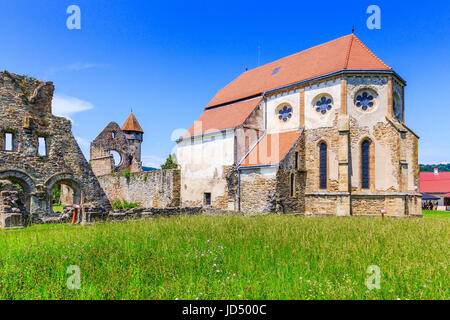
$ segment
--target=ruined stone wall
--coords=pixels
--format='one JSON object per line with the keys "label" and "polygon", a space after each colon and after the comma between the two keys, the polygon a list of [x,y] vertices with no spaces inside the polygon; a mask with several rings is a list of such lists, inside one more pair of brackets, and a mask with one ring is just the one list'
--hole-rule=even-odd
{"label": "ruined stone wall", "polygon": [[[0,76],[0,103],[1,107],[0,128],[0,179],[5,179],[21,185],[25,194],[31,196],[26,205],[32,214],[40,217],[51,213],[51,199],[54,186],[63,182],[74,189],[78,201],[90,206],[99,214],[110,209],[109,202],[71,132],[71,122],[67,119],[51,115],[51,105],[54,88],[52,82],[42,82],[28,77],[2,72]],[[5,145],[6,133],[12,133],[14,137],[14,147],[12,151],[5,151]],[[46,155],[38,155],[39,137],[45,138]]]}
{"label": "ruined stone wall", "polygon": [[[93,172],[98,176],[109,174],[112,172],[119,172],[128,169],[132,172],[142,172],[142,164],[138,158],[136,158],[136,153],[140,156],[139,143],[130,143],[125,133],[121,129],[117,123],[111,121],[104,129],[92,142],[90,146],[90,162]],[[120,163],[115,164],[113,156],[111,153],[113,151],[117,152],[120,156]]]}
{"label": "ruined stone wall", "polygon": [[[302,133],[302,135],[287,154],[280,164],[277,174],[276,199],[277,206],[275,211],[285,213],[287,212],[292,213],[303,213],[305,209],[305,199],[304,195],[306,187],[305,155],[305,137]],[[294,175],[294,195],[291,194],[291,175]]]}
{"label": "ruined stone wall", "polygon": [[241,191],[241,211],[245,213],[251,213],[274,212],[276,211],[276,192],[277,178],[276,176],[277,168],[256,168],[258,169],[241,170],[240,180],[241,179],[240,185]]}
{"label": "ruined stone wall", "polygon": [[120,172],[98,177],[100,184],[111,202],[118,200],[125,200],[129,202],[139,203],[142,208],[155,208],[176,207],[180,206],[180,170],[155,170],[147,172],[131,173],[128,178]]}

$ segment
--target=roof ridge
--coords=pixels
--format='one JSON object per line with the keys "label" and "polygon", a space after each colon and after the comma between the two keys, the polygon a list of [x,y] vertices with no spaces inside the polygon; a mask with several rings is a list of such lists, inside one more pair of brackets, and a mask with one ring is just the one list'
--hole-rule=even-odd
{"label": "roof ridge", "polygon": [[384,65],[386,67],[390,69],[393,69],[389,66],[376,55],[366,46],[364,44],[359,38],[354,35],[353,36],[357,41],[361,47],[365,50],[371,55]]}
{"label": "roof ridge", "polygon": [[343,69],[347,69],[350,56],[350,54],[352,47],[354,36],[354,34],[352,34],[350,38],[349,45]]}
{"label": "roof ridge", "polygon": [[308,48],[283,57],[276,60],[262,65],[252,69],[250,69],[241,74],[241,76],[246,73],[253,71],[271,64],[273,64],[281,60],[302,54],[314,49],[324,46],[341,39],[352,35],[350,34],[348,34],[323,43]]}

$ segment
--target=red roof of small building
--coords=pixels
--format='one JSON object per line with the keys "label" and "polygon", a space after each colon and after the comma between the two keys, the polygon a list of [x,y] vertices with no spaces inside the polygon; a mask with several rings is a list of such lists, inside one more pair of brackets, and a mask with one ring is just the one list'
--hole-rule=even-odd
{"label": "red roof of small building", "polygon": [[243,99],[259,95],[266,91],[277,89],[292,84],[342,70],[391,70],[391,68],[371,52],[353,33],[286,57],[273,62],[248,71],[244,73],[221,90],[219,91],[206,108],[211,108],[215,106],[222,105]]}
{"label": "red roof of small building", "polygon": [[303,131],[290,131],[286,132],[266,134],[250,152],[243,161],[240,166],[256,166],[275,165],[281,162],[297,140],[301,135]]}
{"label": "red roof of small building", "polygon": [[121,129],[124,131],[134,131],[144,133],[144,132],[138,122],[133,113],[130,113],[130,114],[123,125]]}
{"label": "red roof of small building", "polygon": [[433,193],[450,193],[450,172],[439,172],[438,175],[435,175],[434,172],[420,172],[420,192]]}
{"label": "red roof of small building", "polygon": [[262,99],[260,98],[256,98],[213,109],[205,110],[198,120],[193,124],[183,137],[183,138],[200,135],[206,133],[235,128],[244,122],[250,115]]}

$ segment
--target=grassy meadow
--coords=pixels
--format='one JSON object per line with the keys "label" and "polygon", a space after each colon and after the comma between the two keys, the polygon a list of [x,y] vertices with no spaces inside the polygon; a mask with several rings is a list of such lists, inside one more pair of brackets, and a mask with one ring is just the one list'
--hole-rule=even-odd
{"label": "grassy meadow", "polygon": [[[0,299],[395,299],[449,299],[449,219],[426,215],[424,219],[387,219],[358,217],[348,218],[312,218],[288,215],[269,215],[249,217],[231,215],[221,216],[181,216],[138,221],[99,223],[85,227],[65,225],[41,225],[19,230],[0,230]],[[370,290],[366,287],[367,269],[371,265],[379,265],[381,273],[381,288]],[[81,271],[81,289],[69,290],[66,283],[69,276],[67,270],[70,265],[78,265]]]}

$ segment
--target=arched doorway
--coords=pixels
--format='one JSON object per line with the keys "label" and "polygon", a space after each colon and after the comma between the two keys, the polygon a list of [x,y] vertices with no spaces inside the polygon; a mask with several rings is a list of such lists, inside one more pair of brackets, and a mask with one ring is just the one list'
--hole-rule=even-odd
{"label": "arched doorway", "polygon": [[0,171],[0,180],[5,180],[11,182],[15,186],[23,193],[23,197],[22,201],[26,211],[26,213],[30,213],[31,209],[31,195],[35,190],[35,184],[32,178],[26,173],[22,171],[18,170],[7,170],[3,171]]}
{"label": "arched doorway", "polygon": [[80,188],[78,183],[73,176],[69,173],[61,173],[55,175],[48,179],[45,183],[45,187],[47,192],[47,196],[49,204],[49,209],[51,214],[58,214],[62,212],[64,207],[69,205],[81,203],[81,193]]}

